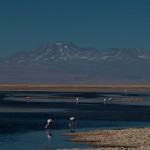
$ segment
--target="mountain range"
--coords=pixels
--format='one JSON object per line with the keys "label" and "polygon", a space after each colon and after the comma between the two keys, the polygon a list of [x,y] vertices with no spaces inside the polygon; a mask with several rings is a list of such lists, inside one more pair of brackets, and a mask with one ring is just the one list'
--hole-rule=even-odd
{"label": "mountain range", "polygon": [[78,46],[73,43],[61,42],[54,43],[47,43],[43,44],[32,50],[26,51],[21,51],[14,54],[6,58],[0,59],[0,84],[146,84],[150,83],[150,72],[149,68],[150,64],[150,51],[146,49],[138,48],[112,48],[100,50],[91,47],[87,48],[82,48]]}

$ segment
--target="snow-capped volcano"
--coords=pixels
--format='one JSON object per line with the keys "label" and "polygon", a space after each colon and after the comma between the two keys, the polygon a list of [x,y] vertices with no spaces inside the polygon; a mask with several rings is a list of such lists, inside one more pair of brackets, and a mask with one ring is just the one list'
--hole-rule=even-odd
{"label": "snow-capped volcano", "polygon": [[86,61],[109,61],[114,62],[119,61],[130,61],[132,62],[140,60],[149,60],[150,62],[150,52],[144,49],[135,49],[123,48],[125,49],[114,48],[102,50],[97,50],[93,48],[81,48],[74,44],[72,43],[58,42],[56,43],[47,43],[40,46],[30,51],[19,52],[14,54],[7,59],[9,61],[11,61],[15,63],[33,63],[31,62],[37,63],[35,62],[42,63],[49,63],[53,61],[57,62],[68,61],[66,60],[75,61],[81,60]]}
{"label": "snow-capped volcano", "polygon": [[0,83],[54,83],[52,84],[59,83],[79,84],[88,83],[92,84],[105,83],[112,83],[116,82],[120,83],[124,82],[129,83],[139,83],[137,82],[145,83],[150,82],[150,72],[149,68],[150,64],[150,51],[144,49],[130,48],[113,48],[102,50],[97,50],[94,48],[82,48],[72,43],[62,42],[57,42],[55,43],[47,43],[40,46],[32,50],[28,51],[21,51],[14,54],[9,57],[0,60]]}
{"label": "snow-capped volcano", "polygon": [[89,60],[93,59],[93,56],[95,56],[96,50],[92,49],[86,49],[80,48],[74,44],[72,43],[66,43],[58,42],[56,43],[47,43],[40,46],[30,51],[26,51],[19,53],[21,52],[12,55],[12,56],[8,58],[8,61],[10,61],[10,60],[17,63],[36,62],[45,62],[58,61],[75,60]]}

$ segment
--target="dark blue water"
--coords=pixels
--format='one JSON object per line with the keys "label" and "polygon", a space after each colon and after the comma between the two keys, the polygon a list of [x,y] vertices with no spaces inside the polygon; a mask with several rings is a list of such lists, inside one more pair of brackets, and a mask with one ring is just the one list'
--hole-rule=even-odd
{"label": "dark blue water", "polygon": [[[33,150],[73,148],[86,148],[91,146],[84,143],[78,143],[70,142],[69,138],[61,135],[63,133],[70,132],[70,129],[68,128],[69,118],[72,116],[76,117],[76,132],[97,129],[113,129],[135,127],[150,127],[150,94],[147,90],[145,91],[134,91],[126,93],[122,91],[111,93],[85,93],[49,92],[1,92],[0,95],[0,149],[11,150],[29,150],[27,149]],[[128,97],[143,98],[144,101],[136,102],[125,102],[115,101],[115,98],[121,98],[124,97]],[[51,127],[50,135],[44,128],[48,118],[53,119],[53,124]],[[111,97],[114,99],[111,103],[103,104],[103,99]],[[80,103],[76,104],[76,97],[79,97],[79,102]],[[26,96],[30,96],[30,102],[27,101]]]}

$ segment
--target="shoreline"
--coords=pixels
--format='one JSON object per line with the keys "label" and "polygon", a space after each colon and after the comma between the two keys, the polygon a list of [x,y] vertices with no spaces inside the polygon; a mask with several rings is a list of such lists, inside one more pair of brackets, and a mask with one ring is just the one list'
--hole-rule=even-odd
{"label": "shoreline", "polygon": [[94,148],[89,148],[89,150],[91,149],[108,150],[148,150],[150,149],[150,128],[126,128],[128,129],[104,130],[96,130],[84,132],[70,133],[64,133],[63,136],[67,136],[71,137],[70,141],[75,142],[82,142],[92,145],[90,146]]}
{"label": "shoreline", "polygon": [[114,91],[122,90],[133,89],[131,90],[138,89],[143,89],[148,90],[150,89],[150,85],[128,85],[124,84],[120,85],[92,85],[94,84],[88,85],[90,84],[84,85],[76,85],[62,84],[58,85],[48,84],[9,84],[11,85],[4,84],[0,84],[0,91],[54,91],[58,92],[62,91],[69,92],[89,92],[89,91],[93,92],[97,92]]}

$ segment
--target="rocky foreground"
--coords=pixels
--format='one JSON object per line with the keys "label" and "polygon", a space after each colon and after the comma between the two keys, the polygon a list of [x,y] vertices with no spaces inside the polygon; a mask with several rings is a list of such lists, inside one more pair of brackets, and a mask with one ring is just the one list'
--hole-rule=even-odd
{"label": "rocky foreground", "polygon": [[[94,147],[90,149],[87,150],[95,149],[98,150],[150,150],[150,128],[128,128],[130,129],[112,130],[99,130],[86,132],[76,133],[67,133],[63,135],[71,136],[71,141],[76,142],[85,142]],[[80,150],[78,149],[73,149],[76,150]]]}

